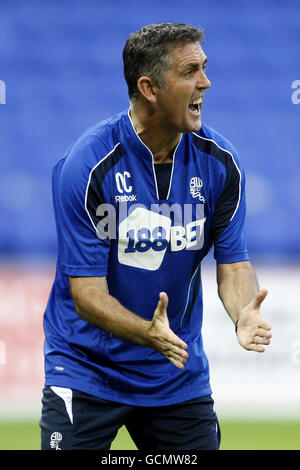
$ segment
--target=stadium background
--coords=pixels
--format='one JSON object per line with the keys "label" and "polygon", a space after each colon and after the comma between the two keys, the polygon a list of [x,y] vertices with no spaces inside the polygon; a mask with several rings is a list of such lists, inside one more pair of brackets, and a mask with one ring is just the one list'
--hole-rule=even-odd
{"label": "stadium background", "polygon": [[[202,119],[223,134],[237,147],[247,175],[248,235],[249,251],[261,284],[270,290],[262,311],[273,327],[273,343],[263,355],[243,351],[237,344],[232,325],[217,298],[213,258],[211,254],[204,263],[204,342],[211,366],[211,378],[216,406],[223,431],[222,448],[283,449],[300,449],[300,307],[299,297],[300,265],[299,223],[300,217],[299,135],[300,109],[291,83],[300,79],[299,45],[300,41],[300,3],[296,0],[273,0],[242,2],[236,0],[203,2],[185,1],[153,1],[147,5],[137,1],[105,0],[27,0],[0,0],[0,78],[6,85],[6,100],[0,107],[0,216],[0,449],[38,449],[41,389],[43,384],[42,317],[54,274],[56,251],[56,238],[51,199],[51,170],[66,148],[88,126],[128,107],[127,89],[122,73],[121,52],[128,35],[145,24],[163,22],[186,22],[205,28],[204,49],[209,58],[207,73],[212,85],[206,96]],[[114,444],[114,448],[127,449],[134,448],[123,428]]]}

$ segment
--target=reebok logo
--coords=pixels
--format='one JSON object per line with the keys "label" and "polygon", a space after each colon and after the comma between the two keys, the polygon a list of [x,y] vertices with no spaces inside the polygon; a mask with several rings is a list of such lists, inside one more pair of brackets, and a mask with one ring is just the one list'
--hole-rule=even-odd
{"label": "reebok logo", "polygon": [[124,202],[135,201],[137,200],[137,196],[135,195],[124,195],[120,196],[118,195],[116,196],[115,197],[115,201],[118,202]]}

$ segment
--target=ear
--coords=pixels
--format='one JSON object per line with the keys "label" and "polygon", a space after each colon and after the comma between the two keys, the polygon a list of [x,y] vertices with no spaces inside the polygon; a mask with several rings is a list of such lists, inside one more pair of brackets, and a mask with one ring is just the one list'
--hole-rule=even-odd
{"label": "ear", "polygon": [[149,77],[145,76],[143,76],[139,78],[137,83],[137,87],[140,93],[146,100],[152,104],[156,103],[156,90],[157,86],[155,82]]}

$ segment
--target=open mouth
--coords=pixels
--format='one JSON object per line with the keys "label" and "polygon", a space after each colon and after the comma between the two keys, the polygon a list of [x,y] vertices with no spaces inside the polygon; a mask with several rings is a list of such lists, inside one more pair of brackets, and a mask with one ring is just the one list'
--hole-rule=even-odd
{"label": "open mouth", "polygon": [[196,114],[200,114],[200,106],[203,100],[202,96],[197,99],[192,101],[189,105],[189,109],[192,113]]}

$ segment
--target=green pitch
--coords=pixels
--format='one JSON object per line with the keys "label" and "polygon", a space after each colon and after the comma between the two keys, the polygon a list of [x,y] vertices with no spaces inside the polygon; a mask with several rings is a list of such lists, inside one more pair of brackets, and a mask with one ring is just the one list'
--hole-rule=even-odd
{"label": "green pitch", "polygon": [[[251,421],[247,422],[230,421],[220,422],[222,434],[221,450],[300,450],[300,422],[273,421],[265,422],[262,421],[258,422]],[[40,442],[40,430],[38,424],[33,422],[0,422],[0,450],[39,450]],[[112,445],[112,450],[136,450],[135,446],[124,427],[120,430],[115,440]]]}

